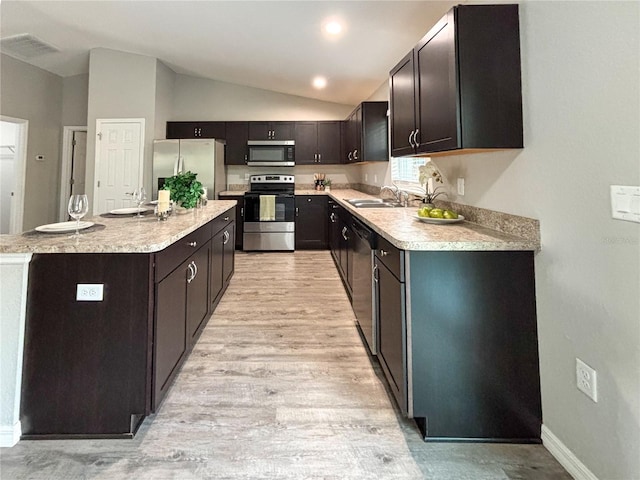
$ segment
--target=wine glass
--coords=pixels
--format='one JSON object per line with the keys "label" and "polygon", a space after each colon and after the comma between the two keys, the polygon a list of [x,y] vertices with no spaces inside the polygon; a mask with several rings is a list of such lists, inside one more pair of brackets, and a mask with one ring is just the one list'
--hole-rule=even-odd
{"label": "wine glass", "polygon": [[75,234],[71,237],[75,237],[79,236],[79,227],[80,219],[85,216],[88,212],[88,199],[86,194],[75,194],[70,197],[68,205],[68,213],[70,217],[76,220],[76,229]]}
{"label": "wine glass", "polygon": [[133,197],[134,201],[137,203],[138,209],[137,217],[142,217],[142,209],[141,207],[147,198],[145,188],[141,187],[134,190]]}

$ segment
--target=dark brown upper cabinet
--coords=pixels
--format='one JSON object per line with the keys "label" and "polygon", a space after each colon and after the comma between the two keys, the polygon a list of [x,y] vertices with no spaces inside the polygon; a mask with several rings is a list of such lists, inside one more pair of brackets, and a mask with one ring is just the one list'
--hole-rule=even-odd
{"label": "dark brown upper cabinet", "polygon": [[340,121],[310,121],[306,122],[296,122],[294,132],[296,164],[341,164],[341,146],[340,142],[341,128]]}
{"label": "dark brown upper cabinet", "polygon": [[244,121],[238,121],[234,122],[226,122],[226,136],[225,159],[225,165],[245,165],[247,161],[248,149],[247,150],[248,132],[248,122]]}
{"label": "dark brown upper cabinet", "polygon": [[388,144],[388,120],[387,116],[388,102],[363,102],[355,109],[344,122],[343,126],[344,138],[343,163],[353,163],[373,161],[388,161],[389,157]]}
{"label": "dark brown upper cabinet", "polygon": [[523,147],[521,76],[518,5],[464,5],[452,8],[399,63],[390,73],[391,156],[452,154],[462,150],[466,152]]}
{"label": "dark brown upper cabinet", "polygon": [[293,138],[294,122],[282,122],[278,121],[260,122],[253,121],[249,123],[249,140],[290,140]]}
{"label": "dark brown upper cabinet", "polygon": [[225,122],[195,122],[187,121],[185,122],[167,122],[166,135],[166,139],[181,139],[206,138],[225,139]]}

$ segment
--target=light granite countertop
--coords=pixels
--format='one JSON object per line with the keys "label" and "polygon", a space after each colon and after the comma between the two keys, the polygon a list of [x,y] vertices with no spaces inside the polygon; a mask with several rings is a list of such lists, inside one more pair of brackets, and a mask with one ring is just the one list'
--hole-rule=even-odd
{"label": "light granite countertop", "polygon": [[[352,214],[361,220],[381,236],[400,249],[415,251],[504,251],[539,250],[539,243],[533,238],[524,238],[499,231],[473,222],[465,221],[458,223],[436,225],[422,222],[416,219],[418,207],[396,208],[357,208],[345,201],[346,199],[361,198],[378,198],[355,190],[333,190],[328,194]],[[518,217],[514,217],[516,222]]]}
{"label": "light granite countertop", "polygon": [[[539,225],[537,220],[480,209],[473,209],[480,212],[474,216],[479,222],[464,221],[459,223],[436,225],[422,222],[414,218],[417,212],[417,207],[398,208],[357,208],[348,203],[345,199],[362,198],[380,198],[354,189],[332,189],[328,192],[309,189],[295,189],[295,195],[328,195],[381,236],[400,249],[418,251],[503,251],[540,250]],[[225,191],[220,196],[244,195],[244,191]],[[503,231],[487,225],[502,227]],[[506,232],[518,232],[522,235],[516,235]],[[456,205],[453,210],[458,210]]]}
{"label": "light granite countertop", "polygon": [[94,222],[96,225],[84,231],[76,238],[70,238],[71,233],[59,233],[51,234],[32,231],[17,235],[0,235],[0,253],[150,253],[162,250],[232,208],[238,203],[234,200],[209,201],[205,207],[190,210],[185,213],[172,215],[165,221],[158,221],[154,215],[147,215],[139,218],[128,216],[124,217],[108,217],[98,216],[82,219]]}

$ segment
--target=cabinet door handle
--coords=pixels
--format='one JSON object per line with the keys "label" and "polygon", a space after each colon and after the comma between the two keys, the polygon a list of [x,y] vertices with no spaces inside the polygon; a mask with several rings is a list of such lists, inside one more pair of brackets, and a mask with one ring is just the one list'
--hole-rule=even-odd
{"label": "cabinet door handle", "polygon": [[349,152],[348,155],[348,160],[351,161],[352,161],[352,152]]}
{"label": "cabinet door handle", "polygon": [[223,233],[223,245],[226,245],[228,242],[230,238],[230,235],[226,229]]}
{"label": "cabinet door handle", "polygon": [[419,147],[419,143],[417,139],[418,133],[419,133],[419,129],[416,129],[414,133],[413,139],[414,147],[417,148]]}
{"label": "cabinet door handle", "polygon": [[332,223],[335,223],[336,221],[335,217],[335,213],[333,211],[330,216],[330,219]]}
{"label": "cabinet door handle", "polygon": [[318,155],[318,161],[320,164],[321,161],[321,157],[322,159],[320,152]]}
{"label": "cabinet door handle", "polygon": [[353,158],[356,160],[358,160],[358,150],[356,150],[358,149],[354,150]]}
{"label": "cabinet door handle", "polygon": [[295,216],[298,217],[299,215],[299,209],[297,206],[295,209]]}
{"label": "cabinet door handle", "polygon": [[188,269],[190,273],[190,274],[187,279],[187,283],[191,283],[194,278],[195,278],[195,272],[193,268],[193,262],[192,262],[188,265]]}
{"label": "cabinet door handle", "polygon": [[409,135],[408,138],[408,142],[409,144],[413,149],[414,145],[412,141],[412,137],[414,133],[414,130],[412,130]]}
{"label": "cabinet door handle", "polygon": [[225,223],[227,220],[228,222],[230,218],[231,217],[228,216],[224,217],[224,219]]}
{"label": "cabinet door handle", "polygon": [[378,270],[378,265],[376,264],[374,264],[372,272],[372,277],[374,282],[377,283],[378,283],[378,278],[377,274]]}
{"label": "cabinet door handle", "polygon": [[347,228],[348,227],[343,227],[342,231],[342,235],[344,239],[348,241],[348,238],[346,234]]}
{"label": "cabinet door handle", "polygon": [[382,257],[384,257],[388,255],[388,252],[382,249],[380,251]]}
{"label": "cabinet door handle", "polygon": [[189,242],[188,245],[192,247],[196,247],[197,246],[197,242],[195,241],[191,242]]}
{"label": "cabinet door handle", "polygon": [[197,263],[196,265],[195,261],[192,261],[192,262],[194,269],[194,273],[193,278],[194,280],[197,275],[198,271]]}
{"label": "cabinet door handle", "polygon": [[245,208],[241,207],[240,212],[240,216],[243,217],[244,217],[244,209]]}

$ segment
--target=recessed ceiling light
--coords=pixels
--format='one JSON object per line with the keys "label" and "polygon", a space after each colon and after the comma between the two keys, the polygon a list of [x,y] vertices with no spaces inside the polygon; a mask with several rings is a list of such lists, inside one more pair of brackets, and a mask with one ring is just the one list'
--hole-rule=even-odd
{"label": "recessed ceiling light", "polygon": [[327,82],[326,78],[319,76],[314,78],[312,83],[315,89],[322,89],[326,87],[327,83]]}
{"label": "recessed ceiling light", "polygon": [[324,28],[325,32],[331,35],[338,35],[342,30],[342,25],[338,22],[334,20],[325,23]]}

